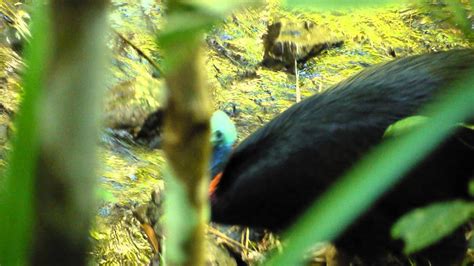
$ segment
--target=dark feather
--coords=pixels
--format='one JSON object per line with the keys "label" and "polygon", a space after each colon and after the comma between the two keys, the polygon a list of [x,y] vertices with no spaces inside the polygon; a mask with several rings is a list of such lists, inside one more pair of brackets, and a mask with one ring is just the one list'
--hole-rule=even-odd
{"label": "dark feather", "polygon": [[[466,49],[408,57],[371,67],[319,94],[313,96],[291,107],[251,135],[238,146],[228,161],[217,189],[212,196],[212,220],[219,223],[236,224],[279,230],[286,228],[323,192],[340,176],[373,147],[380,143],[388,126],[399,120],[418,113],[423,106],[450,88],[452,83],[474,70],[474,51]],[[467,196],[467,180],[474,175],[474,150],[462,141],[474,145],[474,132],[464,127],[442,145],[428,158],[407,175],[405,179],[377,202],[367,214],[362,217],[335,242],[344,249],[358,248],[351,253],[366,253],[357,241],[363,241],[383,247],[390,245],[389,228],[396,218],[408,210],[433,201]]]}

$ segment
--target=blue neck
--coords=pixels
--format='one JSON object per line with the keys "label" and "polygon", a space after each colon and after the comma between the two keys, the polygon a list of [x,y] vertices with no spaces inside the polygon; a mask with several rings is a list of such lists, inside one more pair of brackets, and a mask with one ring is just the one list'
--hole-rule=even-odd
{"label": "blue neck", "polygon": [[211,162],[210,168],[211,174],[211,178],[212,178],[222,171],[232,151],[232,145],[226,144],[220,144],[218,145],[213,147]]}

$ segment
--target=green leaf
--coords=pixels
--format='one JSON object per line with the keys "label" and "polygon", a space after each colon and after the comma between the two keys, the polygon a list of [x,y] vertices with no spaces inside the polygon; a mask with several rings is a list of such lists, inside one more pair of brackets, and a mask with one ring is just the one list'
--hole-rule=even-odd
{"label": "green leaf", "polygon": [[474,204],[469,202],[461,201],[451,201],[432,204],[427,207],[416,209],[406,214],[396,222],[392,228],[392,236],[397,239],[403,239],[405,242],[404,252],[408,254],[418,251],[436,242],[451,233],[460,226],[468,221],[474,215]]}
{"label": "green leaf", "polygon": [[[425,116],[417,115],[418,116],[413,116],[400,120],[393,124],[388,127],[385,132],[384,135],[385,138],[390,137],[399,137],[418,128],[420,126],[427,122],[429,118]],[[474,128],[470,125],[465,123],[457,123],[454,125],[461,127],[470,128],[468,129],[472,129]]]}
{"label": "green leaf", "polygon": [[0,197],[0,216],[2,220],[0,224],[0,265],[26,265],[29,249],[33,219],[33,188],[38,152],[38,107],[43,85],[44,72],[46,69],[45,65],[48,61],[49,49],[49,19],[46,5],[41,1],[35,1],[32,17],[31,29],[32,37],[25,49],[25,59],[27,67],[22,82],[24,92],[18,115],[15,121],[17,132],[13,139],[10,157],[5,179],[5,192]]}
{"label": "green leaf", "polygon": [[165,73],[177,67],[188,57],[189,57],[194,50],[192,48],[200,44],[202,34],[218,21],[216,17],[194,12],[184,11],[182,12],[175,12],[168,16],[166,27],[158,36],[158,45],[165,51],[165,59],[163,63],[163,70]]}
{"label": "green leaf", "polygon": [[474,180],[471,179],[468,185],[468,188],[469,194],[471,197],[474,196]]}
{"label": "green leaf", "polygon": [[413,116],[400,120],[393,124],[388,127],[384,134],[384,137],[397,137],[402,135],[416,128],[427,121],[428,118],[424,116]]}
{"label": "green leaf", "polygon": [[195,9],[205,13],[211,14],[216,17],[220,17],[221,18],[228,15],[233,12],[242,7],[250,7],[255,6],[261,4],[262,1],[258,0],[257,1],[253,0],[234,0],[230,1],[214,0],[187,0],[186,3],[187,4],[194,7]]}
{"label": "green leaf", "polygon": [[454,129],[451,125],[458,123],[474,113],[474,72],[467,78],[453,84],[449,94],[446,94],[442,100],[431,105],[427,109],[430,119],[416,130],[410,132],[399,138],[387,140],[376,148],[364,158],[325,193],[307,211],[284,235],[287,244],[284,253],[270,258],[266,265],[294,265],[301,261],[304,254],[314,243],[332,240],[336,237],[355,219],[365,211],[370,208],[371,204],[396,182],[405,173],[425,156]]}
{"label": "green leaf", "polygon": [[198,44],[203,33],[211,29],[212,26],[221,21],[221,19],[228,15],[232,12],[241,7],[257,6],[261,1],[242,0],[230,1],[206,0],[188,0],[180,4],[180,11],[176,11],[168,15],[167,19],[167,23],[165,27],[158,37],[158,44],[166,53],[164,65],[164,71],[172,69],[181,63],[184,59],[188,57],[191,51],[189,48]]}
{"label": "green leaf", "polygon": [[168,48],[171,44],[178,43],[187,43],[184,41],[195,38],[193,36],[201,35],[204,30],[209,28],[217,21],[215,17],[202,14],[194,12],[175,12],[167,17],[167,22],[166,27],[159,35],[159,44],[164,48]]}
{"label": "green leaf", "polygon": [[361,0],[357,1],[349,0],[287,0],[284,4],[285,7],[290,8],[307,8],[329,10],[337,10],[353,8],[378,7],[383,5],[387,5],[391,4],[400,5],[405,1],[385,0]]}
{"label": "green leaf", "polygon": [[198,219],[195,211],[188,199],[185,185],[175,178],[171,173],[171,169],[167,169],[164,175],[167,187],[166,190],[166,198],[164,201],[165,214],[164,221],[164,228],[166,228],[166,234],[174,237],[169,238],[165,238],[165,243],[166,249],[165,254],[166,260],[173,263],[173,264],[180,265],[184,262],[185,257],[184,244],[198,223]]}

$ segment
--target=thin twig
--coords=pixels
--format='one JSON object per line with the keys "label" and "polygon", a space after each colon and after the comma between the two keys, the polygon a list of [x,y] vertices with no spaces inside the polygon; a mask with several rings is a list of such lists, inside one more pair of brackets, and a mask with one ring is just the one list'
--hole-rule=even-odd
{"label": "thin twig", "polygon": [[208,226],[207,229],[209,233],[213,234],[218,237],[226,241],[230,244],[238,247],[248,252],[252,251],[250,248],[246,247],[241,243],[229,237],[223,233],[216,229],[210,226]]}
{"label": "thin twig", "polygon": [[294,68],[295,78],[296,96],[296,103],[299,103],[301,100],[301,93],[299,85],[299,79],[298,74],[299,76],[297,65],[297,61],[295,57],[294,62]]}
{"label": "thin twig", "polygon": [[116,30],[112,29],[112,30],[117,36],[131,47],[142,57],[152,65],[162,76],[163,72],[161,69],[147,54],[134,44],[128,39]]}

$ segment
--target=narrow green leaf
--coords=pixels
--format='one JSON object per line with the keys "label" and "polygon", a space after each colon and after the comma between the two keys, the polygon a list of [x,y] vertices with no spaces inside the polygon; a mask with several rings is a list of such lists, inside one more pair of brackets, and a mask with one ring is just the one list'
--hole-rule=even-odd
{"label": "narrow green leaf", "polygon": [[47,6],[41,1],[35,1],[35,6],[32,16],[31,32],[32,36],[31,41],[25,49],[25,60],[28,67],[25,72],[22,83],[24,92],[18,115],[15,120],[17,131],[12,142],[12,152],[10,156],[5,178],[5,192],[0,199],[0,216],[2,220],[0,224],[0,265],[26,265],[28,251],[30,239],[32,233],[33,195],[34,174],[38,155],[38,122],[37,111],[43,83],[45,64],[48,60],[49,48],[48,42],[49,24]]}
{"label": "narrow green leaf", "polygon": [[474,72],[463,82],[459,82],[441,101],[431,105],[426,112],[432,118],[415,130],[399,138],[387,141],[376,148],[362,160],[316,202],[285,235],[287,245],[284,253],[273,257],[268,261],[266,265],[295,265],[300,262],[306,250],[317,242],[327,241],[335,238],[355,219],[368,209],[375,200],[379,197],[405,173],[425,156],[429,152],[434,149],[439,142],[448,135],[453,128],[451,125],[463,120],[474,112]]}
{"label": "narrow green leaf", "polygon": [[468,188],[469,194],[471,197],[474,196],[474,180],[471,180],[469,183]]}
{"label": "narrow green leaf", "polygon": [[214,25],[222,20],[226,16],[237,9],[243,7],[258,6],[262,1],[241,0],[231,1],[205,0],[190,0],[185,2],[186,8],[182,7],[182,11],[175,11],[167,17],[167,23],[165,29],[158,35],[158,44],[163,50],[167,51],[166,59],[164,63],[164,72],[168,69],[172,69],[181,63],[184,59],[188,57],[190,51],[188,48],[199,44],[191,44],[196,42],[196,38],[199,38]]}
{"label": "narrow green leaf", "polygon": [[410,212],[405,215],[396,222],[392,228],[392,236],[397,239],[403,239],[405,242],[404,252],[408,254],[418,251],[434,243],[453,232],[453,231],[473,217],[474,211],[474,204],[470,202],[459,201],[446,202],[436,203],[426,207],[417,209]]}
{"label": "narrow green leaf", "polygon": [[211,14],[216,17],[222,18],[242,7],[250,7],[255,6],[261,4],[262,0],[235,0],[231,1],[213,0],[187,0],[186,4],[193,6],[195,9],[204,13]]}
{"label": "narrow green leaf", "polygon": [[199,44],[202,34],[218,21],[215,17],[192,12],[176,12],[168,16],[166,29],[160,33],[157,40],[158,44],[163,50],[166,56],[164,61],[163,70],[165,73],[172,69],[173,69],[180,65],[193,51],[191,48]]}
{"label": "narrow green leaf", "polygon": [[167,231],[167,235],[174,236],[170,238],[165,238],[166,251],[165,256],[167,261],[175,263],[176,265],[180,265],[184,262],[185,258],[184,244],[188,237],[196,226],[198,222],[198,219],[195,211],[188,199],[185,185],[172,176],[171,169],[168,169],[164,175],[167,186],[166,191],[166,198],[164,202],[165,213],[164,220],[164,227]]}
{"label": "narrow green leaf", "polygon": [[422,124],[426,122],[428,118],[424,116],[413,116],[400,120],[393,124],[388,127],[384,134],[384,137],[397,137],[402,135],[410,131],[415,129]]}

